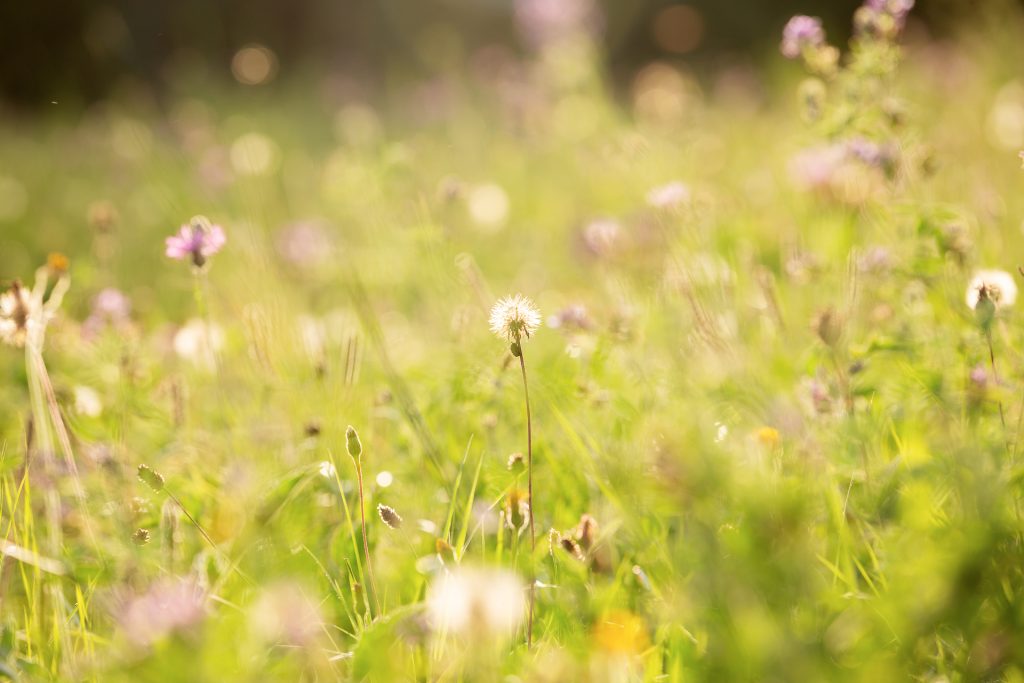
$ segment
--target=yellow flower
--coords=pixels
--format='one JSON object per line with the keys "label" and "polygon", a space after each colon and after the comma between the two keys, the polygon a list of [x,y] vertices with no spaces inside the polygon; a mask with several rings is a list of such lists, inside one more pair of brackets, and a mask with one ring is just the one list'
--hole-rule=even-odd
{"label": "yellow flower", "polygon": [[594,626],[592,636],[596,646],[600,649],[611,654],[638,654],[646,649],[649,643],[646,625],[642,618],[628,611],[622,610],[613,610],[601,617]]}
{"label": "yellow flower", "polygon": [[758,441],[762,444],[767,447],[773,448],[779,445],[781,438],[779,431],[773,427],[767,426],[762,426],[755,434]]}

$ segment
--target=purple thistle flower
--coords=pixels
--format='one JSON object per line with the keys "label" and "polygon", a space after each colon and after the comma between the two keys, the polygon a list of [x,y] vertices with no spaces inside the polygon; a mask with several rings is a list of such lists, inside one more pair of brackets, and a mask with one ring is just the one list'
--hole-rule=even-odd
{"label": "purple thistle flower", "polygon": [[799,57],[805,48],[821,46],[825,41],[825,33],[819,18],[802,15],[796,15],[791,18],[784,28],[780,51],[786,58],[795,59]]}
{"label": "purple thistle flower", "polygon": [[206,262],[208,258],[221,250],[226,242],[226,237],[222,228],[218,225],[213,225],[204,217],[195,217],[187,224],[182,226],[177,234],[166,238],[166,256],[173,259],[180,260],[190,258],[196,268],[201,268]]}

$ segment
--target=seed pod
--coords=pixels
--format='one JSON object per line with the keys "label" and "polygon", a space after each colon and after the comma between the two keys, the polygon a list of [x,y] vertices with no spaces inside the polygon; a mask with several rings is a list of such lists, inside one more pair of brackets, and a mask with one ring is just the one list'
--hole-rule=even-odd
{"label": "seed pod", "polygon": [[585,562],[585,556],[578,542],[574,538],[567,536],[562,536],[560,544],[562,548],[580,562]]}
{"label": "seed pod", "polygon": [[161,492],[164,488],[165,483],[163,477],[157,472],[144,464],[138,465],[138,476],[140,480],[152,488],[156,492]]}
{"label": "seed pod", "polygon": [[519,341],[513,341],[510,345],[510,351],[513,356],[517,358],[521,357],[521,346]]}
{"label": "seed pod", "polygon": [[355,428],[349,425],[346,431],[346,447],[350,456],[354,458],[360,458],[362,450],[361,442]]}
{"label": "seed pod", "polygon": [[529,497],[527,492],[516,489],[512,489],[506,497],[505,506],[505,513],[506,523],[511,530],[518,532],[525,528],[529,520]]}
{"label": "seed pod", "polygon": [[135,530],[132,535],[132,541],[137,545],[145,545],[150,541],[151,535],[148,529],[140,528]]}
{"label": "seed pod", "polygon": [[378,504],[377,508],[379,516],[386,526],[392,529],[398,529],[402,526],[403,520],[401,516],[391,507],[383,504]]}

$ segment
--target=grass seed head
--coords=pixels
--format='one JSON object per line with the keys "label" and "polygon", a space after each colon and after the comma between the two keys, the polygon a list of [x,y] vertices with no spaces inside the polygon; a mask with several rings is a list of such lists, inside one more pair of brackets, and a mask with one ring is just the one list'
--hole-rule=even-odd
{"label": "grass seed head", "polygon": [[165,483],[163,476],[145,464],[138,465],[138,476],[141,481],[149,486],[156,492],[160,492],[164,489]]}
{"label": "grass seed head", "polygon": [[378,504],[377,508],[379,516],[386,526],[392,529],[398,529],[402,526],[403,520],[401,516],[391,507],[383,504]]}

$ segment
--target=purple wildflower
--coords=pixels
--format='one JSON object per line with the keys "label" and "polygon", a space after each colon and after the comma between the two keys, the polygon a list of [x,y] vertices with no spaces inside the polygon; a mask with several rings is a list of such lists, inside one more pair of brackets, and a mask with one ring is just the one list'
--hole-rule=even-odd
{"label": "purple wildflower", "polygon": [[83,324],[83,333],[88,337],[95,337],[106,326],[119,327],[128,322],[131,309],[130,299],[119,288],[104,288],[94,297],[90,314]]}
{"label": "purple wildflower", "polygon": [[894,152],[891,146],[877,143],[862,137],[850,138],[846,143],[846,150],[849,155],[867,165],[880,168],[889,167],[894,161]]}
{"label": "purple wildflower", "polygon": [[578,35],[592,35],[598,33],[602,22],[599,10],[594,0],[515,0],[514,9],[516,21],[524,38],[535,47],[542,47]]}
{"label": "purple wildflower", "polygon": [[812,48],[821,46],[825,40],[825,33],[819,18],[802,15],[796,15],[791,18],[783,30],[783,37],[780,49],[782,54],[789,59],[795,59],[801,56],[805,48]]}
{"label": "purple wildflower", "polygon": [[649,205],[656,208],[671,208],[676,207],[689,201],[691,197],[691,192],[689,187],[683,183],[678,181],[674,181],[664,185],[653,188],[648,193],[646,198]]}
{"label": "purple wildflower", "polygon": [[201,622],[206,613],[205,594],[194,582],[170,579],[164,579],[153,583],[145,593],[121,600],[114,615],[128,639],[140,646],[147,646],[171,634],[184,632]]}
{"label": "purple wildflower", "polygon": [[202,216],[191,219],[190,224],[182,225],[177,234],[166,238],[166,256],[173,259],[180,260],[191,258],[194,266],[200,268],[205,264],[208,258],[221,250],[226,242],[226,237],[222,228],[218,225],[214,225]]}

